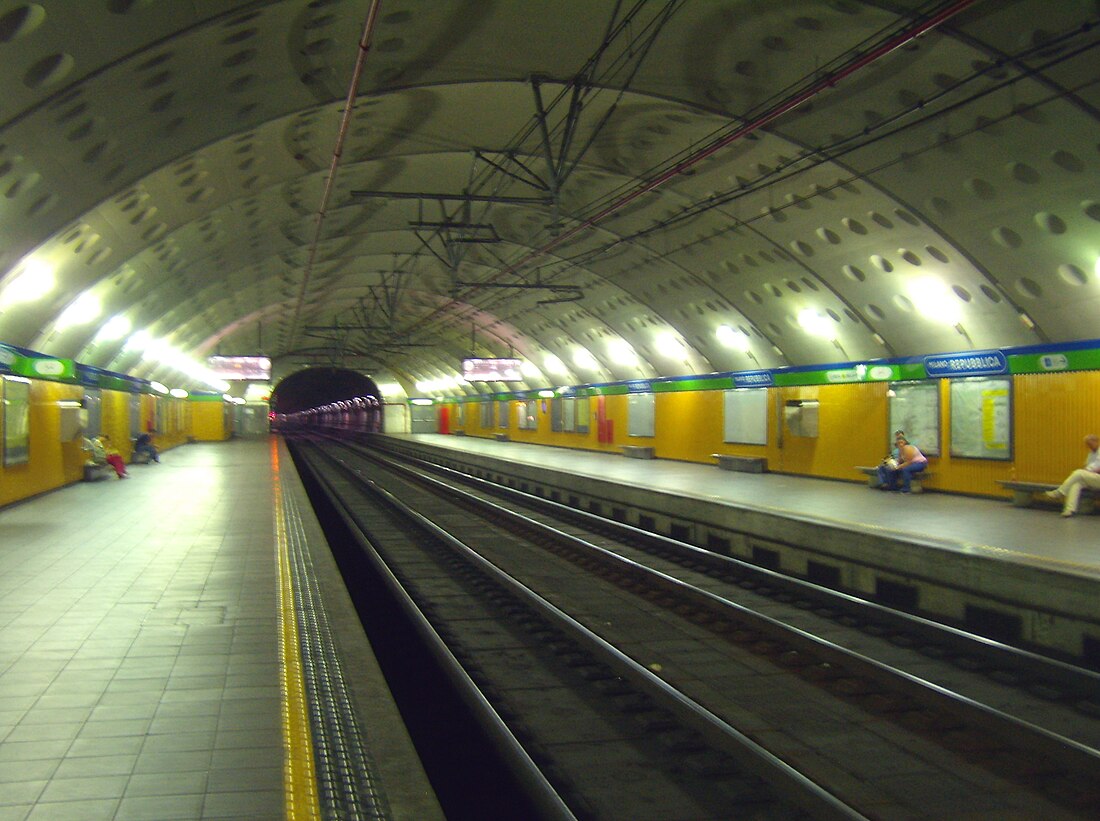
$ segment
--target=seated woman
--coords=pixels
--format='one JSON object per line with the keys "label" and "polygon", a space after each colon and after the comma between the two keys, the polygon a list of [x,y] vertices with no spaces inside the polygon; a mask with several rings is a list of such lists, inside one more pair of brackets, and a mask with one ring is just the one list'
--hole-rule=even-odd
{"label": "seated woman", "polygon": [[[102,434],[93,440],[93,447],[97,442],[102,449],[105,455],[105,461],[113,467],[119,479],[128,478],[124,462],[121,455],[117,449],[113,447],[110,438],[107,434]],[[93,453],[98,456],[98,449],[94,449]]]}
{"label": "seated woman", "polygon": [[899,490],[898,480],[901,479],[901,492],[909,494],[911,487],[911,479],[913,475],[924,470],[927,465],[927,458],[899,432],[895,439],[895,445],[898,451],[897,466],[893,468],[884,465],[879,467],[879,475],[882,482],[882,490],[893,491]]}

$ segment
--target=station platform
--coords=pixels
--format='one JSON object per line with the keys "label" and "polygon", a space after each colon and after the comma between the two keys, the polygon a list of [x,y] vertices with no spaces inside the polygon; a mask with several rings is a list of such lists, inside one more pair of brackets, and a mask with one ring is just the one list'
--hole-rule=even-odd
{"label": "station platform", "polygon": [[887,493],[869,488],[866,481],[842,482],[771,473],[734,472],[707,465],[667,460],[626,458],[617,452],[593,452],[455,435],[412,434],[387,437],[396,443],[437,452],[554,499],[620,519],[715,550],[965,626],[994,637],[1014,641],[1100,666],[1100,514],[1060,517],[1056,507],[1018,508],[1008,501],[929,492],[918,494]]}
{"label": "station platform", "polygon": [[[438,818],[443,817],[361,628],[285,447],[277,438],[187,445],[163,453],[161,464],[129,466],[130,479],[80,483],[0,510],[0,819],[6,821],[127,819]],[[334,750],[316,723],[336,710],[342,749]],[[355,758],[353,785],[339,784],[339,756]],[[308,644],[327,656],[310,660]]]}

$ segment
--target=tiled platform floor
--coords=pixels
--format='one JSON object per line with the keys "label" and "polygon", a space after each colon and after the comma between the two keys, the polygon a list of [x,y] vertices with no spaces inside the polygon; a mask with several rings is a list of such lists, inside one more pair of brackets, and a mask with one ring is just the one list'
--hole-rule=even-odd
{"label": "tiled platform floor", "polygon": [[0,821],[230,819],[284,819],[283,678],[278,646],[277,544],[273,492],[282,492],[284,518],[303,534],[326,613],[372,763],[372,777],[393,818],[436,819],[442,817],[286,450],[277,439],[187,445],[163,453],[161,465],[130,466],[131,479],[79,483],[0,511]]}

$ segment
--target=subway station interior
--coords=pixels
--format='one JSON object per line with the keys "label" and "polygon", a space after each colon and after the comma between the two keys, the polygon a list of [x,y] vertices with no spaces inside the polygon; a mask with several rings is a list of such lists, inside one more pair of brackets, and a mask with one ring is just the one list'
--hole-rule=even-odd
{"label": "subway station interior", "polygon": [[351,819],[1095,818],[1100,812],[1100,564],[1095,510],[1100,478],[1100,3],[1087,0],[0,0],[0,715],[0,820]]}

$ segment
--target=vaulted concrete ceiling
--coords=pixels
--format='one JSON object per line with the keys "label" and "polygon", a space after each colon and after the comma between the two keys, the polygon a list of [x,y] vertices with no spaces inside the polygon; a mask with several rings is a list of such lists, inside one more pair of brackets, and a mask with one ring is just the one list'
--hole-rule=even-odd
{"label": "vaulted concrete ceiling", "polygon": [[[417,394],[416,382],[454,377],[461,356],[520,356],[531,361],[530,387],[890,357],[1098,337],[1100,229],[1100,8],[1087,0],[977,0],[973,3],[834,0],[546,0],[380,0],[349,116],[344,115],[370,7],[368,0],[0,0],[0,341],[164,382],[182,382],[166,364],[176,356],[267,353],[283,376],[310,364],[347,366]],[[914,40],[924,21],[946,9],[946,19]]]}

